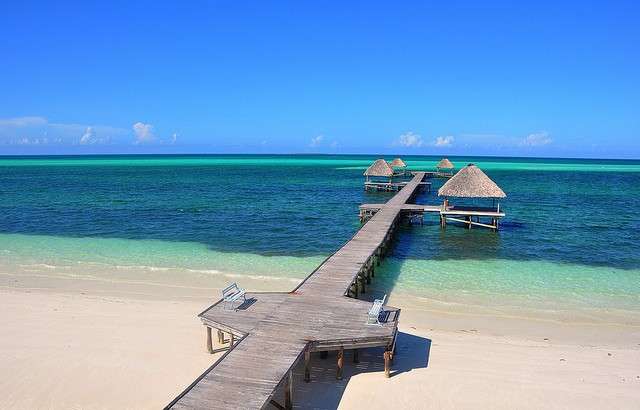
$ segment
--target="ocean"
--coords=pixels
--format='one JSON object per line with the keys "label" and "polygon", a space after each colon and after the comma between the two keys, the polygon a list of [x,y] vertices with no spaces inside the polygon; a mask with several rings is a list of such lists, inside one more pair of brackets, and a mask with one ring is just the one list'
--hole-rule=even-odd
{"label": "ocean", "polygon": [[[378,156],[267,155],[151,156],[0,157],[0,274],[60,276],[71,280],[89,277],[100,280],[215,285],[232,281],[288,291],[359,229],[358,204],[387,201],[393,193],[368,193],[363,191],[363,171]],[[449,157],[457,168],[473,162],[486,172],[509,196],[500,203],[506,214],[499,232],[450,226],[442,232],[436,215],[426,215],[424,226],[401,227],[392,255],[386,259],[376,277],[374,290],[417,308],[535,317],[572,321],[599,321],[640,326],[640,166],[640,161],[471,157]],[[441,157],[404,156],[410,170],[432,170]],[[434,179],[432,191],[418,196],[418,203],[435,204],[442,202],[435,193],[444,180]]]}

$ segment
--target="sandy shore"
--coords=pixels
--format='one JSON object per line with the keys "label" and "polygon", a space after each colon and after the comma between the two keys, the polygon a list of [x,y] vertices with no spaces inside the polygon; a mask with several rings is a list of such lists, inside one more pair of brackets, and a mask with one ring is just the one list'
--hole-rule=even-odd
{"label": "sandy shore", "polygon": [[[448,315],[441,312],[419,311],[404,307],[393,377],[383,378],[381,351],[373,349],[363,353],[359,364],[352,364],[348,353],[344,380],[335,381],[334,356],[324,360],[313,356],[312,384],[298,383],[295,389],[296,404],[303,408],[379,409],[410,408],[637,408],[640,401],[640,328],[601,324],[585,325],[472,315]],[[114,408],[153,409],[162,407],[212,363],[214,357],[204,351],[204,330],[195,315],[214,300],[216,290],[94,281],[50,279],[45,277],[19,278],[5,274],[0,276],[0,370],[0,407],[18,409],[109,409]]]}

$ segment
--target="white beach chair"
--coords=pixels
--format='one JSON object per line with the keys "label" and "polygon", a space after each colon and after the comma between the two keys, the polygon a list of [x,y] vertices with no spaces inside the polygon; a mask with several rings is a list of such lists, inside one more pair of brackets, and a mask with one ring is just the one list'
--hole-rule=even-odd
{"label": "white beach chair", "polygon": [[368,317],[367,322],[368,325],[376,325],[381,326],[382,324],[379,319],[381,314],[384,310],[383,306],[386,300],[387,295],[385,294],[383,298],[374,300],[373,304],[368,313]]}
{"label": "white beach chair", "polygon": [[237,283],[233,283],[225,289],[223,289],[222,294],[224,304],[223,308],[226,309],[229,304],[233,307],[233,303],[241,298],[243,299],[243,304],[245,300],[246,302],[245,290],[237,286]]}

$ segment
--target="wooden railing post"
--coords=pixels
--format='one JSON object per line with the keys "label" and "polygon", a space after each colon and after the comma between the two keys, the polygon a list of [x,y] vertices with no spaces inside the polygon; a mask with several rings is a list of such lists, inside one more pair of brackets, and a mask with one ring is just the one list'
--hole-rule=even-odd
{"label": "wooden railing post", "polygon": [[293,399],[293,390],[292,371],[290,370],[287,377],[286,381],[285,392],[285,406],[284,406],[286,410],[291,410],[293,407],[292,403]]}
{"label": "wooden railing post", "polygon": [[212,354],[213,353],[212,338],[212,330],[210,327],[206,326],[206,346],[208,353]]}
{"label": "wooden railing post", "polygon": [[390,360],[391,354],[392,353],[388,350],[385,350],[384,355],[384,367],[385,377],[388,378],[390,377],[390,364],[391,358]]}
{"label": "wooden railing post", "polygon": [[305,362],[304,367],[304,381],[309,383],[310,379],[310,352],[307,347],[307,350],[305,350],[304,357]]}
{"label": "wooden railing post", "polygon": [[343,374],[344,354],[344,348],[342,347],[338,350],[337,359],[337,368],[336,379],[340,380],[343,378]]}

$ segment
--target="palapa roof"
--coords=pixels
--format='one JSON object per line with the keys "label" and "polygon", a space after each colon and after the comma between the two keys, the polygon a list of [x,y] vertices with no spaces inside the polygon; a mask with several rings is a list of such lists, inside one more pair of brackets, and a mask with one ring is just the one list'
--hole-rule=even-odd
{"label": "palapa roof", "polygon": [[405,167],[407,166],[405,162],[400,158],[396,158],[388,164],[392,167]]}
{"label": "palapa roof", "polygon": [[447,158],[443,158],[437,165],[436,167],[438,168],[445,169],[453,169],[454,167],[454,166]]}
{"label": "palapa roof", "polygon": [[473,164],[469,164],[460,170],[443,185],[438,191],[439,196],[461,197],[470,198],[504,198],[507,196],[500,187],[493,181],[479,168]]}
{"label": "palapa roof", "polygon": [[383,159],[377,159],[364,173],[365,176],[388,177],[393,176],[394,172],[390,165]]}

